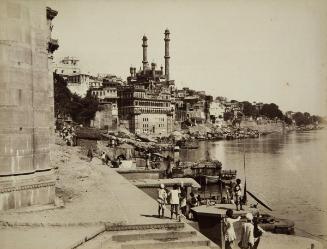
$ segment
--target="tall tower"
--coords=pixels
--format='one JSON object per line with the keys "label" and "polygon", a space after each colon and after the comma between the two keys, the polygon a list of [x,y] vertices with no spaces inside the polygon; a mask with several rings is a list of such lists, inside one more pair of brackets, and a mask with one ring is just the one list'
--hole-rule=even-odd
{"label": "tall tower", "polygon": [[165,45],[165,57],[164,55],[165,63],[165,72],[166,80],[169,81],[169,58],[170,60],[169,51],[169,45],[170,39],[169,37],[170,33],[168,29],[166,29],[164,35],[165,33],[165,39],[164,37]]}
{"label": "tall tower", "polygon": [[147,37],[144,35],[142,39],[143,43],[142,42],[143,52],[143,58],[142,62],[143,66],[143,71],[145,71],[145,69],[146,69],[148,65],[147,56],[147,46],[148,48],[147,41]]}

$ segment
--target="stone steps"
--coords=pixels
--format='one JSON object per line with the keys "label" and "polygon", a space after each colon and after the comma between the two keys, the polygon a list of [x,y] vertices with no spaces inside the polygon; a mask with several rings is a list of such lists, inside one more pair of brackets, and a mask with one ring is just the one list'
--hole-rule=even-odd
{"label": "stone steps", "polygon": [[126,243],[122,243],[120,247],[122,249],[160,249],[181,248],[189,248],[203,246],[201,247],[206,247],[210,246],[210,241],[208,240],[199,239],[195,237],[194,238],[190,238],[178,239],[175,241],[171,241],[151,240],[133,241]]}
{"label": "stone steps", "polygon": [[112,238],[113,241],[122,242],[134,241],[145,240],[153,239],[154,240],[176,240],[189,237],[196,236],[196,231],[161,231],[157,232],[138,233],[130,234],[123,234],[113,235]]}
{"label": "stone steps", "polygon": [[143,249],[160,249],[183,248],[195,248],[202,249],[217,248],[211,241],[201,234],[188,226],[176,228],[154,229],[132,230],[107,231],[87,242],[77,247],[79,249]]}

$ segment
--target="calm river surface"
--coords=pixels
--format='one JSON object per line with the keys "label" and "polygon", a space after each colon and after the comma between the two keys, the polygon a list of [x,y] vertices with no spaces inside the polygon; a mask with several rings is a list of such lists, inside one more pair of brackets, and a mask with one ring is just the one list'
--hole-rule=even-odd
{"label": "calm river surface", "polygon": [[[271,213],[278,217],[283,218],[287,218],[295,221],[296,229],[296,234],[310,236],[310,234],[320,237],[322,241],[326,245],[327,236],[327,129],[306,132],[293,132],[286,134],[274,134],[256,139],[209,142],[202,141],[198,150],[181,150],[179,159],[187,161],[194,161],[208,159],[218,160],[222,162],[224,169],[237,169],[238,175],[244,184],[244,177],[246,174],[248,190],[255,192],[271,206],[274,211]],[[245,173],[243,167],[243,148],[245,148],[246,166]],[[248,195],[249,202],[255,203]]]}

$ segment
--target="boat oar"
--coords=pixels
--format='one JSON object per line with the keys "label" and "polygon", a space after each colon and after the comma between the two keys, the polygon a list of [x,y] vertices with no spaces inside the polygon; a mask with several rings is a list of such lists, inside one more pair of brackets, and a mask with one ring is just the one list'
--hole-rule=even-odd
{"label": "boat oar", "polygon": [[245,182],[244,186],[244,190],[243,194],[244,193],[241,202],[242,200],[242,202],[245,206],[247,203],[247,187],[246,183],[247,185],[246,178],[246,173],[245,158],[245,143],[243,140],[243,160],[244,174]]}
{"label": "boat oar", "polygon": [[258,201],[256,202],[262,205],[262,206],[271,211],[273,211],[269,206],[262,201],[252,193],[251,192],[247,190],[246,192],[256,201]]}

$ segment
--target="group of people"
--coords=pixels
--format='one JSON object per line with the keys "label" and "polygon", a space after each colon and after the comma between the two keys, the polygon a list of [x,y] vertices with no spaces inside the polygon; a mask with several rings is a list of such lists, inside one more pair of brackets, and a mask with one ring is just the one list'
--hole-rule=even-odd
{"label": "group of people", "polygon": [[[102,150],[100,158],[103,165],[106,165],[115,168],[119,168],[119,167],[121,164],[121,160],[125,160],[126,158],[122,155],[121,155],[116,158],[111,159],[107,153],[103,151]],[[95,155],[95,153],[93,149],[93,148],[89,148],[87,154],[87,156],[89,160],[90,163]]]}
{"label": "group of people", "polygon": [[158,204],[158,217],[163,219],[167,203],[168,204],[171,205],[170,213],[171,215],[171,219],[173,219],[173,216],[176,215],[176,219],[180,219],[180,213],[185,217],[189,218],[193,217],[189,211],[191,207],[192,208],[201,204],[201,199],[199,195],[196,196],[193,192],[190,193],[190,197],[191,198],[187,199],[187,192],[185,187],[181,184],[180,188],[176,183],[171,190],[167,190],[163,183],[158,190],[158,199],[157,197]]}
{"label": "group of people", "polygon": [[76,146],[76,135],[74,127],[70,125],[65,125],[59,130],[59,134],[69,147],[70,146]]}
{"label": "group of people", "polygon": [[[257,249],[260,241],[260,238],[265,231],[258,225],[257,217],[253,217],[252,213],[248,213],[245,215],[246,221],[242,225],[240,241],[239,240],[238,246],[243,249]],[[233,210],[229,208],[226,212],[226,218],[224,219],[225,229],[225,249],[232,249],[234,246],[237,239],[233,224],[236,222],[240,221],[241,217],[233,218]]]}

